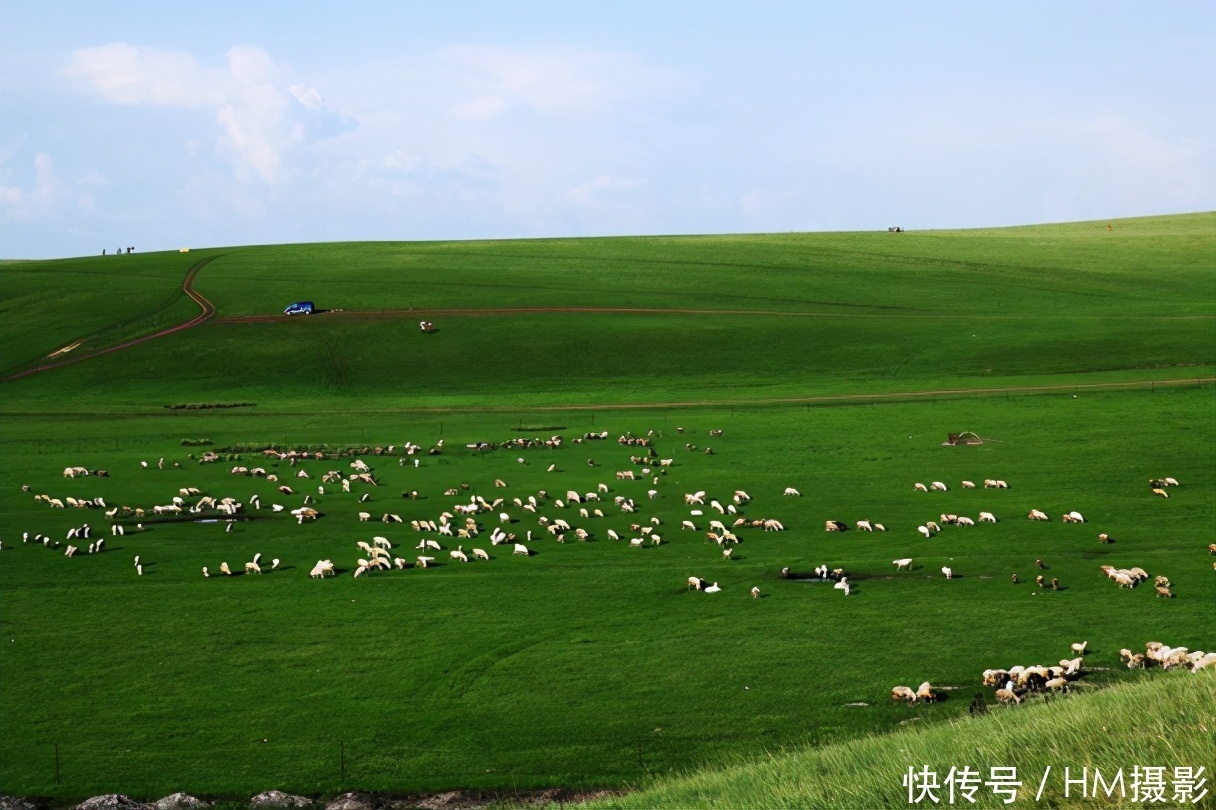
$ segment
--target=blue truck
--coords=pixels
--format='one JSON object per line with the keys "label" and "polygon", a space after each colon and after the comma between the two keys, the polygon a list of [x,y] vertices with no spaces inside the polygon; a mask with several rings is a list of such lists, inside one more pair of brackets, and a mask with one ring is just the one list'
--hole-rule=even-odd
{"label": "blue truck", "polygon": [[295,302],[289,305],[284,311],[285,315],[313,314],[315,308],[313,302],[309,301],[303,301],[301,302]]}

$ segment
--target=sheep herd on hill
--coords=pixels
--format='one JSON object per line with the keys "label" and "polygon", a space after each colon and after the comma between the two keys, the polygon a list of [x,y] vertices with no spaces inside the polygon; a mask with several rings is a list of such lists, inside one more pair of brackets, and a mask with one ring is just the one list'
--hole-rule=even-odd
{"label": "sheep herd on hill", "polygon": [[[445,549],[450,563],[492,562],[489,550],[470,544],[487,530],[479,518],[490,516],[498,523],[489,530],[489,546],[509,545],[513,556],[533,556],[532,544],[545,535],[562,544],[570,537],[584,543],[598,535],[608,508],[630,517],[628,534],[603,526],[603,536],[633,549],[663,545],[660,516],[642,517],[648,503],[655,500],[675,459],[658,457],[653,430],[645,436],[621,435],[618,446],[646,448],[646,455],[629,455],[629,468],[615,472],[615,481],[646,482],[645,497],[614,494],[608,483],[598,483],[593,491],[568,490],[560,496],[541,489],[529,494],[490,498],[474,492],[468,482],[444,489],[444,497],[458,499],[434,517],[410,519],[407,525],[420,536],[414,561],[391,554],[392,542],[380,535],[356,544],[362,555],[354,562],[353,578],[407,568],[428,569]],[[209,522],[223,521],[228,532],[236,520],[264,508],[258,493],[245,500],[204,495],[200,488],[185,486],[164,503],[144,507],[108,506],[103,497],[58,499],[42,493],[33,498],[53,508],[104,509],[113,536],[125,533],[123,520],[131,518],[191,516]],[[775,517],[745,516],[753,496],[739,488],[728,496],[713,497],[704,490],[683,493],[688,519],[681,519],[681,529],[701,532],[720,549],[719,559],[729,563],[745,529],[782,532],[787,527]],[[996,695],[1001,702],[1019,702],[1030,691],[1063,689],[1080,674],[1080,657],[1050,667],[1036,666],[985,671],[984,683],[999,686]],[[346,472],[332,468],[321,474],[316,496],[303,494],[304,505],[289,511],[299,525],[324,517],[312,504],[320,497],[358,496],[358,503],[369,502],[372,490],[382,485],[366,458],[354,458]],[[1158,645],[1141,656],[1126,655],[1129,668],[1159,659],[1164,668],[1186,665],[1197,670],[1211,665],[1216,654],[1182,652]],[[970,528],[999,522],[994,512],[981,511],[974,517],[943,512],[915,528],[921,538],[931,539],[948,526]],[[561,436],[472,443],[466,448],[479,452],[496,449],[557,449],[565,444]],[[842,569],[820,564],[812,577],[781,572],[782,578],[826,580],[848,597],[855,588]],[[442,454],[443,440],[428,448],[408,442],[401,446],[376,447],[370,457],[402,455],[398,463],[404,466],[407,457]],[[301,497],[265,467],[236,465],[228,471],[233,476],[262,479],[276,485],[280,497]],[[322,453],[264,451],[270,464],[287,463],[291,467],[336,457]],[[1101,570],[1121,587],[1133,588],[1150,576],[1141,568],[1118,569],[1105,564]],[[917,689],[895,686],[891,697],[911,703],[931,702],[940,696],[927,681]],[[687,589],[709,594],[723,592],[720,582],[689,575]],[[319,560],[310,570],[310,578],[325,579],[338,573],[332,560]],[[65,479],[89,476],[108,477],[108,471],[69,466],[62,471]],[[887,526],[868,517],[854,521],[853,528],[861,532],[887,532]],[[950,487],[943,481],[913,484],[916,493],[950,492]],[[1168,496],[1163,488],[1179,486],[1174,478],[1154,478],[1149,481],[1153,494]],[[263,574],[259,553],[237,569],[246,574]],[[852,530],[845,520],[827,519],[824,531],[837,534]],[[1157,595],[1173,599],[1170,580],[1158,575],[1155,584]],[[67,541],[89,539],[88,523],[69,529]],[[608,439],[607,431],[574,437],[572,444]],[[1005,480],[983,479],[984,490],[1009,490]],[[407,523],[400,515],[385,510],[377,519],[384,523]],[[892,560],[897,572],[912,571],[913,557]],[[1062,524],[1086,524],[1080,512],[1063,513]],[[1032,508],[1026,517],[1033,521],[1051,521],[1046,512]],[[301,483],[313,475],[301,465],[292,478]],[[780,495],[801,499],[800,489],[786,485]],[[49,536],[35,533],[34,542],[59,547]],[[237,575],[225,560],[217,568],[224,577]],[[503,477],[493,480],[494,490],[512,489]],[[103,539],[88,544],[89,554],[102,551]],[[956,578],[953,566],[940,567],[947,580]],[[370,511],[356,513],[362,523],[376,519]],[[718,514],[702,527],[698,521],[707,511]],[[221,460],[219,454],[205,454],[200,464]],[[401,497],[418,501],[418,490],[406,490]],[[69,544],[63,556],[73,558],[80,549]],[[962,480],[961,490],[977,490],[975,482]],[[442,538],[461,541],[453,548],[443,548]],[[285,512],[285,504],[271,503],[271,513]],[[514,528],[525,521],[535,521],[537,529]],[[1041,590],[1048,584],[1042,574],[1034,580]],[[747,591],[754,600],[761,597],[759,586]],[[143,576],[143,565],[136,556],[136,574]],[[281,561],[275,558],[268,570],[277,570]],[[1052,590],[1060,588],[1057,578],[1051,578]],[[555,463],[545,471],[560,474]],[[202,567],[203,577],[210,577],[209,567]],[[1098,540],[1113,543],[1104,532]],[[155,468],[165,470],[164,457]],[[588,458],[588,467],[600,466]],[[524,455],[516,463],[528,464]]]}

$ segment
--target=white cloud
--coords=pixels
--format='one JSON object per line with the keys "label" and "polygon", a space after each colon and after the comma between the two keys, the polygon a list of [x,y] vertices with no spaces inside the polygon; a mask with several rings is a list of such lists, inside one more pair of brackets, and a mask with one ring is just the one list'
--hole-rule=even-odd
{"label": "white cloud", "polygon": [[97,90],[104,101],[127,105],[151,104],[194,107],[217,103],[222,97],[223,71],[203,67],[190,55],[183,52],[133,46],[123,43],[81,49],[74,52],[65,73],[78,78]]}
{"label": "white cloud", "polygon": [[[277,183],[285,179],[284,155],[304,142],[312,129],[323,135],[341,126],[337,116],[325,108],[320,91],[292,80],[292,69],[271,59],[264,50],[251,46],[237,46],[227,50],[224,67],[206,67],[185,52],[139,47],[118,43],[75,51],[65,72],[96,93],[100,101],[113,104],[174,106],[210,110],[218,127],[214,140],[217,151],[232,163],[238,180]],[[184,144],[190,153],[197,148],[194,142]]]}
{"label": "white cloud", "polygon": [[451,106],[451,112],[457,116],[477,118],[493,117],[515,106],[522,106],[547,112],[578,113],[603,112],[628,99],[667,92],[684,82],[683,76],[674,71],[653,66],[633,54],[602,50],[556,47],[531,49],[465,45],[446,48],[438,52],[441,60],[457,70],[461,82],[474,98]]}
{"label": "white cloud", "polygon": [[15,185],[0,185],[0,202],[7,214],[18,219],[28,219],[51,214],[56,201],[64,188],[64,183],[54,174],[51,157],[43,152],[37,152],[33,159],[33,185],[28,189]]}
{"label": "white cloud", "polygon": [[622,178],[601,174],[592,179],[578,184],[562,194],[562,199],[585,206],[590,206],[602,201],[604,195],[599,193],[608,190],[637,188],[646,185],[646,180],[637,178]]}

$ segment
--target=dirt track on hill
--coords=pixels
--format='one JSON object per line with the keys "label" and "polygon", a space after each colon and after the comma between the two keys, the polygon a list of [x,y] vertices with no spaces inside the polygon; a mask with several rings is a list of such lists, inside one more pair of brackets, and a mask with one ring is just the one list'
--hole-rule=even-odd
{"label": "dirt track on hill", "polygon": [[[401,319],[444,317],[473,317],[539,314],[593,314],[723,316],[787,317],[804,318],[948,319],[952,320],[965,319],[1025,319],[1027,315],[973,314],[954,312],[885,313],[881,312],[819,312],[770,310],[665,308],[610,307],[551,307],[477,308],[442,308],[351,310],[319,310],[308,318],[345,318],[357,320]],[[215,318],[216,324],[271,323],[298,320],[301,316],[289,316],[281,314],[261,314]],[[1211,319],[1205,315],[1184,315],[1180,316],[1132,316],[1166,320]],[[1108,318],[1104,315],[1093,318]]]}
{"label": "dirt track on hill", "polygon": [[[1216,378],[1181,379],[962,389],[925,390],[901,392],[846,394],[805,397],[761,398],[738,400],[700,400],[665,402],[582,405],[474,407],[427,407],[405,408],[400,411],[437,413],[476,412],[627,410],[658,408],[731,407],[755,405],[842,403],[975,395],[1044,393],[1048,392],[1143,388],[1158,385],[1169,387],[1215,383]],[[447,316],[493,316],[527,314],[578,314],[707,315],[880,318],[899,317],[959,317],[954,313],[938,314],[816,313],[791,311],[568,307],[522,307],[524,308],[393,310],[324,311],[311,317],[342,316],[366,319]],[[2,378],[6,382],[114,352],[202,324],[216,316],[216,307],[192,286],[198,271],[221,255],[214,255],[201,260],[190,267],[182,281],[181,290],[203,310],[191,320],[142,337],[52,363],[48,363]],[[291,320],[292,316],[274,314],[215,318],[215,323],[259,323]],[[1203,318],[1208,316],[1172,316],[1182,319]],[[982,318],[1001,316],[976,316]]]}
{"label": "dirt track on hill", "polygon": [[194,279],[200,269],[219,256],[217,255],[202,259],[190,267],[182,281],[181,290],[201,307],[201,313],[188,321],[145,336],[127,341],[102,349],[77,355],[58,362],[45,364],[5,377],[2,381],[6,382],[117,351],[196,326],[212,318],[217,311],[212,303],[193,288]]}

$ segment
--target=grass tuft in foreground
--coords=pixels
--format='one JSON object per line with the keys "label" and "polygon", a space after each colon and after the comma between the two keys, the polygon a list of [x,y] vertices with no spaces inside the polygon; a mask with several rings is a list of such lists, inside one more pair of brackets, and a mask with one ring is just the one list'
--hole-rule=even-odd
{"label": "grass tuft in foreground", "polygon": [[[988,715],[794,752],[777,753],[764,760],[741,760],[737,764],[651,784],[635,792],[588,805],[597,808],[717,807],[862,808],[934,804],[929,798],[911,802],[904,781],[910,766],[920,775],[924,767],[937,774],[939,789],[934,791],[943,806],[951,803],[945,778],[952,768],[970,767],[980,774],[974,805],[956,793],[954,804],[966,806],[1004,806],[1004,799],[987,786],[991,768],[1016,768],[1018,787],[1014,806],[1058,806],[1062,804],[1133,805],[1135,768],[1164,766],[1165,803],[1175,807],[1176,767],[1205,768],[1208,795],[1192,806],[1216,806],[1213,766],[1216,756],[1216,677],[1209,673],[1159,673],[1083,696],[1066,696],[1019,707],[993,709]],[[1095,769],[1113,792],[1110,796],[1100,783],[1095,799]],[[1070,781],[1085,778],[1085,788],[1074,782],[1065,787],[1065,767]],[[912,798],[920,798],[922,779],[917,780]],[[1035,799],[1046,772],[1046,783]]]}

